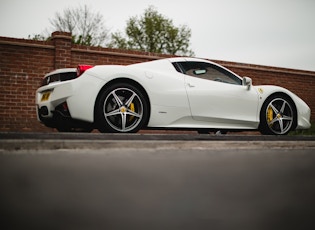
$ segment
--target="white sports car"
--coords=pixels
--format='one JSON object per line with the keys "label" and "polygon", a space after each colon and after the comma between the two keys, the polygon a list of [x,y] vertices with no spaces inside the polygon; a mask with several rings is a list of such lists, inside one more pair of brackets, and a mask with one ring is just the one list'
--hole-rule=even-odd
{"label": "white sports car", "polygon": [[36,106],[39,121],[43,122],[46,126],[55,128],[61,131],[90,131],[96,128],[101,132],[111,132],[126,133],[148,128],[157,129],[192,129],[203,133],[218,130],[223,131],[258,130],[263,134],[286,135],[290,130],[310,128],[310,109],[304,101],[288,90],[277,86],[253,86],[250,78],[246,77],[242,78],[229,70],[215,63],[206,60],[193,58],[169,58],[125,66],[115,65],[104,65],[94,66],[79,65],[77,69],[62,69],[51,72],[44,77],[42,86],[36,91]]}

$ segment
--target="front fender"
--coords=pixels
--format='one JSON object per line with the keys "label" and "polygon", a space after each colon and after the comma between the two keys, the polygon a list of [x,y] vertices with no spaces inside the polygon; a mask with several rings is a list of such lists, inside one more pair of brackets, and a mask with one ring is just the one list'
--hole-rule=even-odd
{"label": "front fender", "polygon": [[297,111],[297,129],[307,129],[311,127],[310,119],[311,113],[311,111],[309,107],[302,99],[292,92],[284,88],[277,86],[265,85],[261,85],[263,86],[254,86],[254,87],[257,91],[259,95],[259,111],[261,111],[261,108],[263,104],[267,98],[274,94],[281,93],[286,95],[291,98]]}

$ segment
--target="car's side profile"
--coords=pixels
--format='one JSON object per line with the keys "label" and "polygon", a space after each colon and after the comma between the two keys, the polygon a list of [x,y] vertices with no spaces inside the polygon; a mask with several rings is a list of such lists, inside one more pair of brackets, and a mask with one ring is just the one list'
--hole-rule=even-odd
{"label": "car's side profile", "polygon": [[[102,132],[136,132],[141,129],[150,128],[181,129],[192,129],[204,132],[215,130],[231,131],[236,130],[258,130],[263,134],[285,135],[292,130],[299,129],[306,129],[310,127],[310,109],[303,100],[288,90],[277,86],[253,86],[250,78],[246,77],[242,78],[236,74],[220,65],[206,60],[193,58],[169,58],[124,66],[116,65],[78,66],[77,76],[73,76],[75,69],[61,69],[48,74],[44,78],[44,84],[36,91],[36,104],[38,119],[47,126],[56,128],[60,131],[90,131],[95,128]],[[71,75],[71,77],[61,77],[61,75]]]}

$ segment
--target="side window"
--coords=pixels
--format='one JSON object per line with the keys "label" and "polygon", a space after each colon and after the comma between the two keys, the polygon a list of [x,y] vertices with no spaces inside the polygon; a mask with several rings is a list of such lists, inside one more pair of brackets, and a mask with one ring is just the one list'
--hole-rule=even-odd
{"label": "side window", "polygon": [[203,62],[180,62],[178,64],[186,75],[187,75],[204,79],[209,80],[215,81],[232,84],[242,85],[242,80],[230,72],[215,65],[209,63]]}

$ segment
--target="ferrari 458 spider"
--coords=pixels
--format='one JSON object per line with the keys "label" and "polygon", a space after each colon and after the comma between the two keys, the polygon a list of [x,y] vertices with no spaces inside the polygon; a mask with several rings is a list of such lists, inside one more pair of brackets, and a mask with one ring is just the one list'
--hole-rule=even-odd
{"label": "ferrari 458 spider", "polygon": [[104,65],[94,66],[79,65],[77,69],[61,69],[51,72],[44,77],[42,86],[36,91],[36,104],[38,119],[47,126],[55,128],[60,131],[90,131],[95,128],[102,132],[110,132],[127,133],[149,128],[170,129],[192,129],[203,133],[218,130],[225,131],[258,130],[263,134],[284,135],[294,129],[306,129],[310,127],[310,109],[304,101],[288,90],[280,87],[271,85],[253,86],[250,78],[242,77],[215,63],[202,59],[184,58],[163,59],[124,66],[118,65]]}

